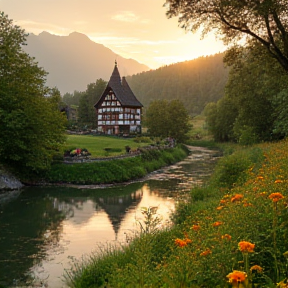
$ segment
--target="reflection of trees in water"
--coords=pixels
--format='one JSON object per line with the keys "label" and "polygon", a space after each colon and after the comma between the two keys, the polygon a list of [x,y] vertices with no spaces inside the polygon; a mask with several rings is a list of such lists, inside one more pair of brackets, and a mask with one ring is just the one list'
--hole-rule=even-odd
{"label": "reflection of trees in water", "polygon": [[51,240],[58,241],[60,232],[60,224],[65,217],[61,212],[54,208],[53,204],[48,197],[37,197],[37,195],[27,195],[23,192],[18,198],[0,207],[0,231],[1,229],[0,244],[1,249],[0,258],[0,284],[4,285],[11,285],[14,279],[24,279],[24,273],[33,265],[41,260],[45,255],[45,246],[47,242],[47,237],[45,237],[47,231],[53,231]]}

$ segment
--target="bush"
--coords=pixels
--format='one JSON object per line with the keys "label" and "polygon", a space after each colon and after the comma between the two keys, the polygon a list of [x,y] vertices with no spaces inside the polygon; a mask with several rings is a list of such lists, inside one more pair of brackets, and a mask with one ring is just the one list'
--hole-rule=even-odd
{"label": "bush", "polygon": [[224,187],[229,189],[233,187],[233,186],[237,184],[239,185],[245,181],[247,177],[248,169],[254,164],[261,161],[263,158],[263,154],[260,148],[256,147],[244,150],[239,150],[230,155],[220,159],[218,164],[213,175],[212,180],[216,186],[220,187]]}
{"label": "bush", "polygon": [[152,142],[150,138],[151,137],[147,137],[143,136],[141,137],[136,137],[133,141],[137,143],[148,143]]}

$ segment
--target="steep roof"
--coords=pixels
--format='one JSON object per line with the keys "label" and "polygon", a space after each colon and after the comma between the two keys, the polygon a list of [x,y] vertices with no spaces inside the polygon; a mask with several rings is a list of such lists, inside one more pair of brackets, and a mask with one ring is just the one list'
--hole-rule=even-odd
{"label": "steep roof", "polygon": [[109,81],[101,97],[100,98],[94,106],[95,108],[104,96],[105,97],[108,92],[112,89],[115,95],[123,107],[124,106],[139,107],[143,107],[143,106],[137,99],[128,84],[124,76],[121,80],[120,74],[118,70],[117,63],[115,60],[115,66]]}

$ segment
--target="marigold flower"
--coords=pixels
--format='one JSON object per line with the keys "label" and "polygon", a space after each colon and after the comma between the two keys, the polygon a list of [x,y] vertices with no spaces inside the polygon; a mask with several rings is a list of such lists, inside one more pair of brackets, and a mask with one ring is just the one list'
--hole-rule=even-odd
{"label": "marigold flower", "polygon": [[187,245],[187,242],[184,240],[178,238],[176,239],[175,240],[175,245],[181,247],[183,247]]}
{"label": "marigold flower", "polygon": [[262,180],[265,178],[262,176],[258,176],[257,179]]}
{"label": "marigold flower", "polygon": [[280,200],[284,198],[284,197],[281,193],[277,192],[276,193],[272,193],[269,195],[269,199],[270,199],[274,202],[278,202]]}
{"label": "marigold flower", "polygon": [[220,204],[224,204],[228,201],[227,200],[221,199],[220,202]]}
{"label": "marigold flower", "polygon": [[212,254],[211,248],[210,250],[209,248],[207,249],[201,253],[200,252],[200,256],[206,256],[210,254]]}
{"label": "marigold flower", "polygon": [[280,179],[276,179],[274,182],[275,184],[280,183],[282,183],[284,181]]}
{"label": "marigold flower", "polygon": [[187,243],[185,244],[188,244],[192,242],[192,240],[188,238],[187,238],[183,240]]}
{"label": "marigold flower", "polygon": [[220,210],[224,208],[224,206],[219,206],[215,209]]}
{"label": "marigold flower", "polygon": [[188,244],[192,242],[192,240],[188,238],[183,239],[185,240],[177,238],[174,242],[176,246],[183,247],[184,247]]}
{"label": "marigold flower", "polygon": [[241,194],[237,194],[231,198],[231,202],[240,201],[244,196]]}
{"label": "marigold flower", "polygon": [[248,253],[252,253],[254,252],[255,244],[253,244],[247,241],[242,241],[238,243],[239,249],[241,252]]}
{"label": "marigold flower", "polygon": [[258,265],[255,265],[251,267],[250,269],[251,273],[253,271],[259,272],[257,273],[262,273],[263,272],[263,268],[262,267]]}
{"label": "marigold flower", "polygon": [[200,230],[200,226],[198,225],[193,225],[192,228],[194,231],[199,231]]}
{"label": "marigold flower", "polygon": [[235,270],[226,276],[229,278],[229,282],[233,284],[238,283],[244,282],[247,276],[245,272],[240,271],[236,270]]}
{"label": "marigold flower", "polygon": [[223,224],[223,223],[219,221],[215,221],[217,222],[213,223],[213,226],[216,227],[217,227]]}
{"label": "marigold flower", "polygon": [[226,239],[230,241],[232,239],[231,235],[227,234],[224,235],[223,236],[222,234],[221,239]]}

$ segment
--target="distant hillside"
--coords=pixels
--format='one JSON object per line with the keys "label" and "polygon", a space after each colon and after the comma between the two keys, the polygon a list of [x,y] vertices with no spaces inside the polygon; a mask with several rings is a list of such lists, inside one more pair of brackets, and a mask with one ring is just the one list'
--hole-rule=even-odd
{"label": "distant hillside", "polygon": [[30,34],[27,39],[27,46],[22,47],[30,56],[35,57],[40,67],[43,67],[49,74],[47,78],[47,85],[51,87],[57,87],[62,94],[76,90],[81,91],[85,91],[88,84],[94,82],[99,78],[108,81],[114,68],[114,63],[117,58],[119,70],[122,76],[130,75],[149,70],[148,66],[139,63],[132,59],[126,59],[116,54],[111,50],[101,44],[98,44],[92,41],[85,35],[80,33],[74,32],[67,36],[59,36],[53,35],[47,32],[43,32],[38,35]]}
{"label": "distant hillside", "polygon": [[137,74],[126,78],[131,88],[138,99],[143,105],[147,107],[151,101],[158,99],[165,99],[169,100],[176,99],[180,99],[185,105],[185,106],[191,115],[197,115],[201,113],[207,103],[217,101],[224,95],[224,89],[228,76],[228,69],[224,67],[223,60],[223,52],[212,56],[201,57],[196,59],[174,64],[157,69]]}

